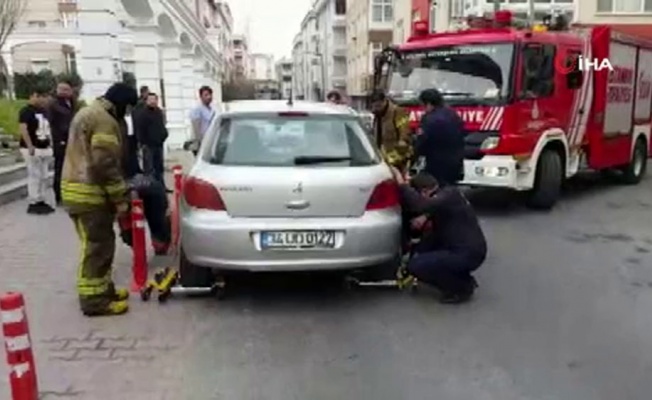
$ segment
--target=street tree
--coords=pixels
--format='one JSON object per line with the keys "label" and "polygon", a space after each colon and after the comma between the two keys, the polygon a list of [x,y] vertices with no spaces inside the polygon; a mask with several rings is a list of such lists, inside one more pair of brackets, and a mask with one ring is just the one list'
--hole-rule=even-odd
{"label": "street tree", "polygon": [[[25,11],[28,1],[26,0],[0,0],[0,49],[4,48],[8,38],[12,34]],[[1,54],[0,57],[0,77],[2,78],[2,82],[0,82],[0,92],[7,90],[9,96],[13,96],[13,80],[9,73],[7,62]]]}

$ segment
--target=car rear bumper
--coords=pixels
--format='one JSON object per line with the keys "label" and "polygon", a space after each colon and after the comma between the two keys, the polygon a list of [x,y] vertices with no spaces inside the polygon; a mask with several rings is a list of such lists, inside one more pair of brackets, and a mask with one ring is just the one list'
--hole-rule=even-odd
{"label": "car rear bumper", "polygon": [[[397,210],[368,212],[358,218],[231,218],[224,212],[215,212],[200,210],[183,210],[181,221],[181,243],[188,261],[199,266],[227,270],[258,271],[297,271],[354,269],[374,266],[393,260],[399,252],[400,246],[401,216]],[[262,250],[260,246],[260,232],[277,230],[333,230],[339,232],[337,243],[334,249],[320,250]]]}

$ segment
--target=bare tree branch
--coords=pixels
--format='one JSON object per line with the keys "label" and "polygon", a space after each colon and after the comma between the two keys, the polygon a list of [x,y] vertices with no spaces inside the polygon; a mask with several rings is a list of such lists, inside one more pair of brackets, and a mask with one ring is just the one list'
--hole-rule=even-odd
{"label": "bare tree branch", "polygon": [[28,0],[0,0],[0,48],[2,48],[6,42],[9,36],[13,32],[24,13],[27,7]]}

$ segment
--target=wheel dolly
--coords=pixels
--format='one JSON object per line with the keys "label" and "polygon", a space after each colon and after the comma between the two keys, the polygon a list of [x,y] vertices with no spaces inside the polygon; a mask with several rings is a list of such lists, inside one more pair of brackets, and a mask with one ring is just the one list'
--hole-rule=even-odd
{"label": "wheel dolly", "polygon": [[184,287],[180,285],[180,274],[176,269],[169,267],[165,267],[156,272],[153,277],[140,292],[141,299],[146,302],[150,299],[155,289],[159,295],[157,296],[159,303],[165,303],[173,294],[190,295],[210,294],[214,295],[220,300],[225,298],[226,293],[225,289],[226,287],[224,279],[216,279],[212,286],[208,287]]}

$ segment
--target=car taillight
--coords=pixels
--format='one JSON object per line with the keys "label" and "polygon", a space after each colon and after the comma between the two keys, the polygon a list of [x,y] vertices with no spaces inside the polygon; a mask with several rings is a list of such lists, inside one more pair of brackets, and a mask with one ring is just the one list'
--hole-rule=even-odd
{"label": "car taillight", "polygon": [[217,189],[210,183],[197,178],[190,177],[184,182],[183,189],[183,193],[186,203],[193,208],[217,211],[225,211],[226,209],[225,205]]}
{"label": "car taillight", "polygon": [[367,211],[384,209],[397,207],[400,206],[399,191],[398,186],[395,180],[391,179],[379,183],[374,189],[366,207]]}

